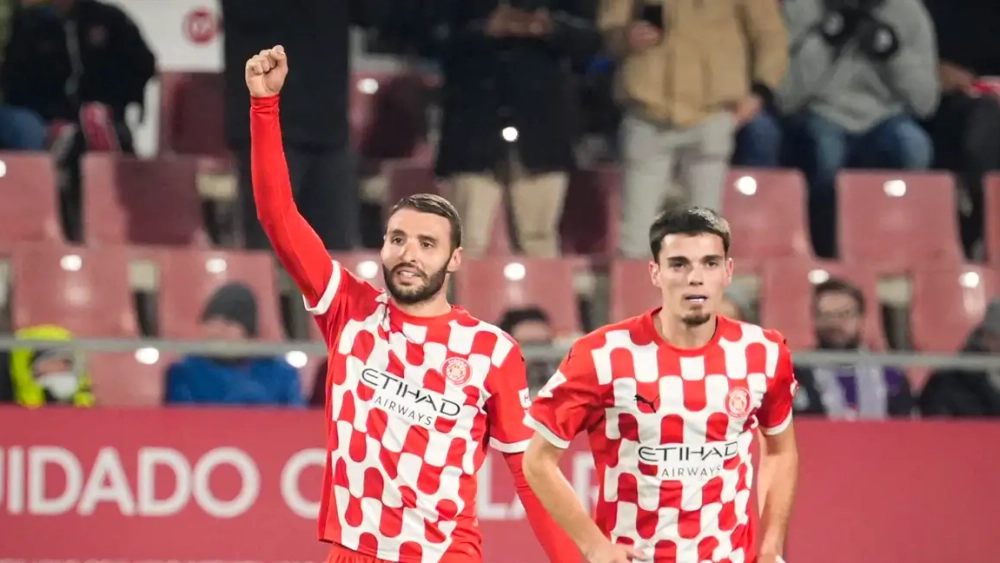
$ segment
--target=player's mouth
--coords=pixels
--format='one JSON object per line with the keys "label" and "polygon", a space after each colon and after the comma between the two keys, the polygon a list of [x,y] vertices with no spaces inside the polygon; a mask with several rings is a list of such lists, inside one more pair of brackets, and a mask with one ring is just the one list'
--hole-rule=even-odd
{"label": "player's mouth", "polygon": [[703,295],[699,295],[695,294],[696,295],[689,295],[684,297],[684,300],[689,303],[699,305],[704,304],[707,300],[707,296]]}
{"label": "player's mouth", "polygon": [[417,281],[423,279],[422,273],[418,270],[412,268],[405,267],[401,268],[396,268],[395,275],[400,279],[404,281]]}

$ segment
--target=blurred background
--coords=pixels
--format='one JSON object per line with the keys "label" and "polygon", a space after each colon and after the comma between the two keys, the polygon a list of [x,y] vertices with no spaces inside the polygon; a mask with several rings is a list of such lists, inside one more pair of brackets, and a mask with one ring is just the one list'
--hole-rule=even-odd
{"label": "blurred background", "polygon": [[[727,295],[726,314],[782,331],[795,354],[804,478],[789,554],[801,562],[995,560],[988,527],[1000,499],[992,446],[1000,437],[1000,343],[1000,3],[983,0],[210,0],[0,0],[0,272],[0,403],[0,490],[0,558],[19,560],[321,560],[325,551],[311,540],[323,460],[321,426],[325,345],[259,227],[249,185],[249,101],[243,81],[243,62],[263,48],[284,44],[292,67],[280,107],[295,200],[338,261],[378,287],[382,282],[379,255],[385,210],[404,195],[430,191],[450,197],[464,219],[466,260],[450,289],[455,302],[508,331],[524,345],[532,388],[542,385],[575,336],[657,306],[660,295],[648,280],[648,226],[657,211],[685,201],[718,209],[731,221],[736,278]],[[479,505],[489,563],[541,562],[505,475],[494,475],[487,463]],[[594,479],[584,444],[567,457],[567,474],[586,500]],[[516,555],[503,541],[509,535],[525,538]]]}

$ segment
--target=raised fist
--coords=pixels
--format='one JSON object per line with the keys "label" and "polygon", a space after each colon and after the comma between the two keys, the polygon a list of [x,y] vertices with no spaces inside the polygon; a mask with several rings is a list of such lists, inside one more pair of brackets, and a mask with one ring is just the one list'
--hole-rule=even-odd
{"label": "raised fist", "polygon": [[288,72],[287,56],[282,46],[278,45],[270,49],[263,50],[258,54],[250,58],[245,65],[245,80],[251,97],[268,97],[278,95],[284,83]]}

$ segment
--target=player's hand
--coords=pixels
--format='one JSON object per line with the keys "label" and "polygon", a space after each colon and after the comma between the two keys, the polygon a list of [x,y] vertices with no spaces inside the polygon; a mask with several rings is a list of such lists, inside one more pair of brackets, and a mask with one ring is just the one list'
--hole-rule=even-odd
{"label": "player's hand", "polygon": [[779,555],[771,553],[760,553],[757,559],[757,563],[785,563],[784,559]]}
{"label": "player's hand", "polygon": [[269,97],[279,94],[288,73],[287,56],[281,44],[269,49],[265,49],[248,60],[245,67],[245,80],[251,97]]}
{"label": "player's hand", "polygon": [[642,52],[660,43],[662,39],[662,33],[660,29],[648,22],[640,21],[632,24],[628,31],[628,42],[631,49],[635,52]]}
{"label": "player's hand", "polygon": [[585,555],[585,557],[588,563],[629,563],[633,561],[649,561],[650,559],[637,550],[629,546],[609,543],[590,553]]}

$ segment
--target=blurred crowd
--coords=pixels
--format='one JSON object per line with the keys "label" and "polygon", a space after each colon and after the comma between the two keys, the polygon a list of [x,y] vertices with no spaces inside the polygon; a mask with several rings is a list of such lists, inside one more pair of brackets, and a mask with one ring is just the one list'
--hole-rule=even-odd
{"label": "blurred crowd", "polygon": [[[360,28],[386,50],[434,69],[425,123],[398,122],[400,134],[426,135],[425,151],[411,156],[427,162],[464,219],[466,257],[489,255],[497,209],[508,210],[511,249],[533,258],[560,256],[560,221],[568,200],[575,198],[570,178],[581,165],[610,164],[622,168],[620,258],[648,257],[648,226],[659,209],[684,202],[720,209],[730,168],[799,169],[807,182],[809,230],[816,257],[837,258],[837,174],[846,169],[945,170],[955,174],[962,248],[970,262],[984,259],[984,177],[1000,168],[1000,5],[990,0],[420,0],[409,1],[343,0],[310,3],[222,0],[224,39],[225,136],[239,193],[235,240],[248,249],[268,249],[250,193],[249,104],[243,80],[243,62],[259,50],[281,43],[289,54],[291,70],[281,104],[286,156],[298,206],[333,252],[380,247],[384,193],[377,190],[380,162],[352,145],[349,29]],[[0,150],[51,152],[58,166],[64,228],[72,241],[81,235],[80,157],[89,152],[134,152],[128,111],[143,111],[145,85],[157,74],[154,57],[134,22],[115,5],[92,0],[1,0],[0,35],[6,41],[0,73]],[[1000,416],[1000,374],[936,371],[921,390],[912,389],[905,373],[864,360],[873,307],[855,285],[832,277],[813,288],[812,305],[817,349],[858,351],[859,362],[836,369],[799,368],[798,411],[840,418],[908,417],[917,415]],[[316,405],[323,398],[322,376],[303,379],[283,359],[229,360],[186,358],[167,370],[164,399],[168,403]],[[73,376],[72,359],[55,344],[51,350],[11,352],[8,399],[32,406],[56,401],[92,405],[85,377]],[[204,304],[204,339],[253,339],[257,330],[255,296],[247,286],[230,283]],[[495,322],[525,344],[550,344],[555,336],[545,308],[541,304],[509,310]],[[990,303],[981,325],[968,337],[967,352],[1000,352],[1000,301]],[[750,316],[749,300],[734,290],[726,305],[735,318]],[[58,327],[26,328],[53,340],[70,338]],[[545,379],[552,365],[529,365],[534,382]]]}

